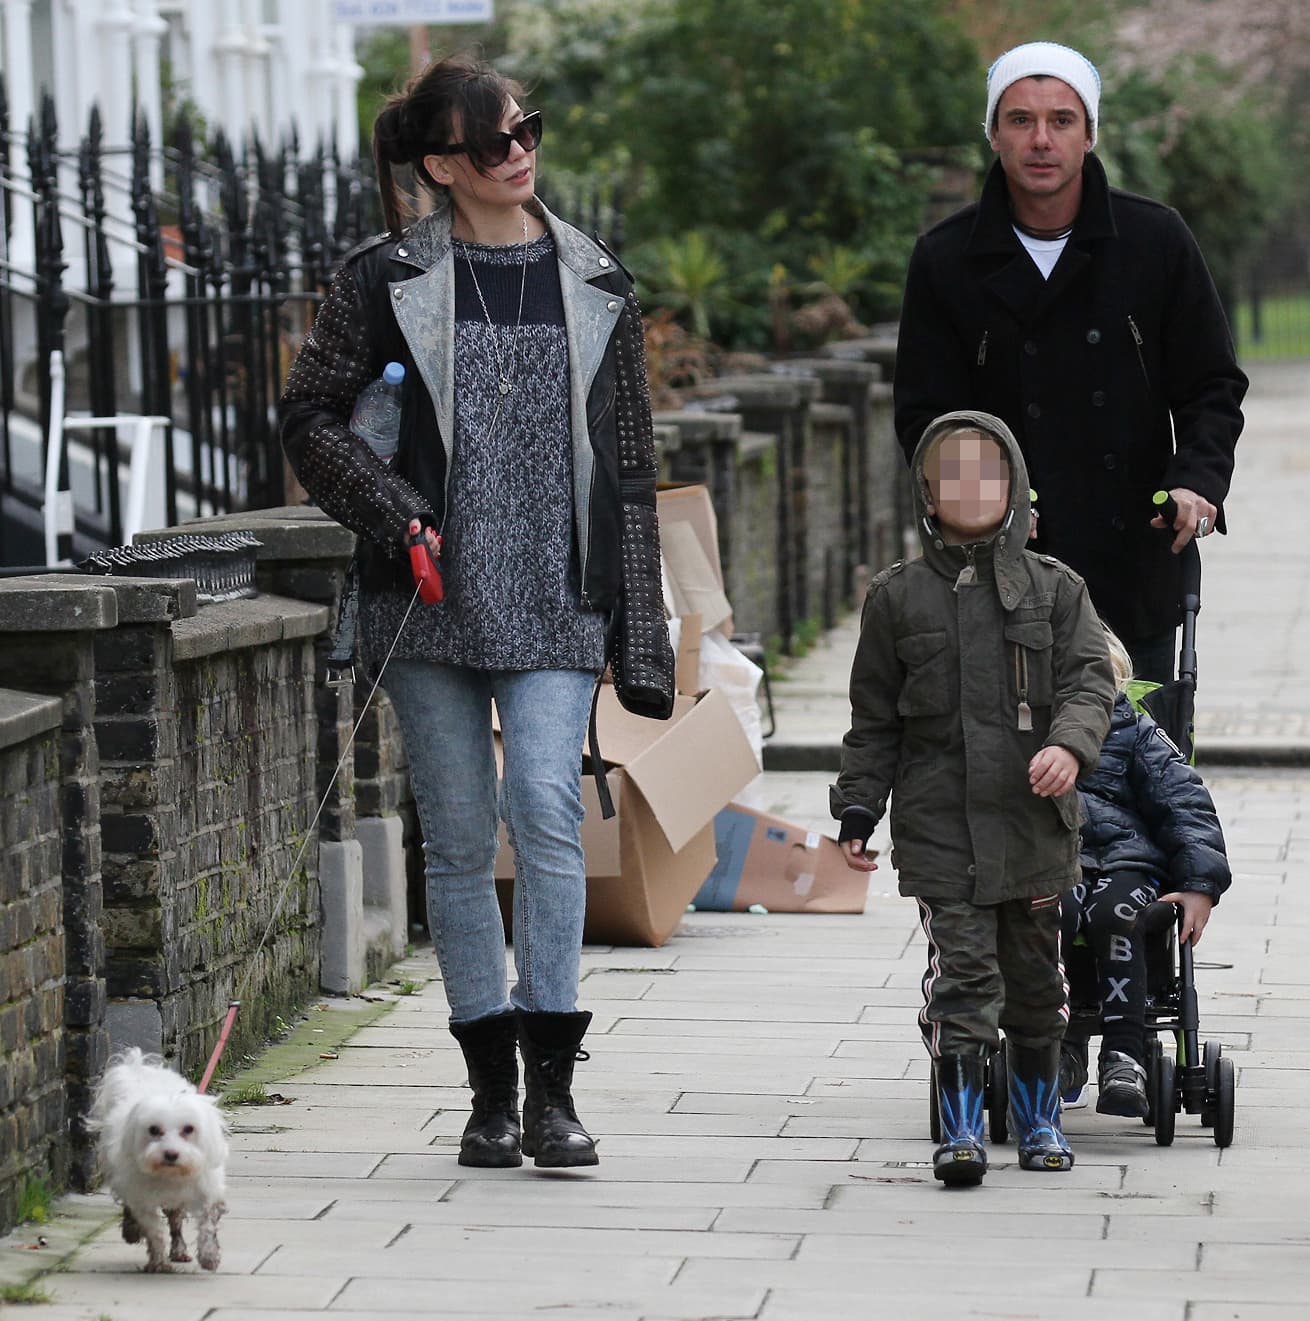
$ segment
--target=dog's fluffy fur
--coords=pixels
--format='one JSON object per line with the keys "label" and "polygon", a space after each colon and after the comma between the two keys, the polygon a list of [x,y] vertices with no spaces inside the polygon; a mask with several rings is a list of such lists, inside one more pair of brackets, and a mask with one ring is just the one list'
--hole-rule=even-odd
{"label": "dog's fluffy fur", "polygon": [[[212,1098],[198,1093],[191,1083],[164,1065],[161,1059],[132,1048],[112,1059],[96,1090],[88,1127],[97,1133],[101,1164],[113,1194],[123,1204],[122,1235],[129,1244],[145,1240],[148,1252],[147,1272],[169,1271],[171,1262],[190,1262],[183,1234],[183,1220],[188,1213],[197,1219],[197,1260],[204,1270],[215,1271],[221,1259],[216,1228],[224,1208],[225,1167],[228,1151],[225,1119]],[[169,1229],[167,1250],[161,1211]]]}

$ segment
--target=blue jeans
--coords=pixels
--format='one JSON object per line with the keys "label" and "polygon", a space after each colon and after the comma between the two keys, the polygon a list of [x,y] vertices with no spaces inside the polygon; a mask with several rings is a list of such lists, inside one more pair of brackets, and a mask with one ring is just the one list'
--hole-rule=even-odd
{"label": "blue jeans", "polygon": [[[453,1023],[467,1023],[514,1007],[537,1012],[573,1012],[576,1006],[585,901],[585,865],[580,836],[583,811],[580,789],[581,763],[595,675],[581,670],[485,671],[415,660],[393,660],[382,677],[402,730],[424,842],[429,926],[443,975]],[[515,853],[514,950],[517,983],[507,995],[505,934],[493,878],[499,815],[503,815]],[[504,781],[499,804],[491,722],[492,698],[499,712],[504,754]]]}

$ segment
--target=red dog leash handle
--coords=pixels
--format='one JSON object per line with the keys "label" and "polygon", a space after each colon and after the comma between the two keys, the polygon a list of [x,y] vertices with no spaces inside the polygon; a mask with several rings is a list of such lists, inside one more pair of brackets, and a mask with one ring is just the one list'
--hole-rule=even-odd
{"label": "red dog leash handle", "polygon": [[[420,599],[426,604],[436,604],[443,600],[444,590],[440,569],[428,545],[420,520],[414,518],[409,525],[408,549],[411,568]],[[438,550],[440,554],[440,537],[438,537]]]}

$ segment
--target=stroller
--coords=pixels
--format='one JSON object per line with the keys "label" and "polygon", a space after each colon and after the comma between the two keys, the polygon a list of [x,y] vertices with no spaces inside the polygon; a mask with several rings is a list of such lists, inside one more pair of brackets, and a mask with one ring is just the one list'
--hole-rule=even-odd
{"label": "stroller", "polygon": [[[1177,1113],[1199,1114],[1202,1126],[1212,1129],[1215,1146],[1226,1149],[1234,1139],[1235,1067],[1217,1040],[1201,1043],[1192,945],[1177,940],[1181,911],[1175,904],[1156,902],[1148,906],[1141,917],[1147,967],[1146,1060],[1148,1111],[1142,1122],[1153,1129],[1157,1145],[1170,1146],[1174,1140]],[[1164,686],[1136,682],[1128,687],[1131,701],[1152,716],[1189,761],[1194,761],[1194,705],[1197,670],[1195,628],[1200,606],[1200,556],[1195,539],[1183,551],[1182,631],[1178,679]],[[984,1098],[991,1142],[1002,1143],[1008,1139],[1008,1085],[1005,1042],[987,1060]],[[1085,1039],[1101,1031],[1099,1005],[1078,1001],[1072,976],[1069,1034]],[[930,1136],[935,1143],[942,1141],[936,1078],[930,1084]],[[1168,527],[1177,511],[1168,495],[1159,492],[1155,501]],[[1173,1050],[1164,1050],[1162,1035],[1173,1034]]]}

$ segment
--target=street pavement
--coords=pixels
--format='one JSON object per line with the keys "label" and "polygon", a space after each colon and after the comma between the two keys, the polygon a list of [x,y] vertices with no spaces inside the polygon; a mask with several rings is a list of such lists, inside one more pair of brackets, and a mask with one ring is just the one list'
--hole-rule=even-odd
{"label": "street pavement", "polygon": [[[1236,1138],[1221,1152],[1195,1116],[1179,1115],[1175,1145],[1162,1149],[1142,1123],[1071,1110],[1065,1117],[1078,1162],[1067,1175],[1020,1172],[1011,1146],[992,1147],[993,1169],[980,1189],[945,1191],[930,1178],[926,1058],[915,1027],[924,952],[912,902],[900,899],[888,865],[873,874],[865,913],[852,916],[691,914],[662,949],[586,948],[581,1003],[596,1015],[574,1091],[581,1115],[600,1140],[601,1166],[590,1172],[466,1171],[454,1161],[468,1097],[434,958],[418,952],[364,1002],[380,1014],[338,1046],[332,1025],[362,1002],[324,1001],[295,1032],[335,1048],[264,1059],[260,1076],[287,1104],[234,1109],[229,1206],[218,1273],[141,1274],[143,1251],[118,1239],[107,1195],[62,1199],[49,1226],[24,1226],[0,1243],[0,1281],[36,1280],[55,1301],[21,1314],[48,1321],[289,1321],[317,1311],[348,1321],[408,1321],[437,1316],[509,1321],[538,1316],[583,1321],[787,1321],[1123,1318],[1127,1321],[1306,1321],[1310,1316],[1310,1182],[1297,1154],[1310,1067],[1310,774],[1296,766],[1310,711],[1306,668],[1299,663],[1310,556],[1300,538],[1310,467],[1294,433],[1310,402],[1310,372],[1303,366],[1255,370],[1227,538],[1206,542],[1206,602],[1199,634],[1198,739],[1251,761],[1255,747],[1289,764],[1224,766],[1211,757],[1206,773],[1224,822],[1236,878],[1197,950],[1202,1036],[1220,1041],[1238,1068]],[[776,687],[781,741],[844,731],[843,692],[853,638],[849,625],[829,636]],[[756,799],[765,808],[825,831],[827,771],[766,771]]]}

